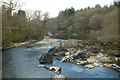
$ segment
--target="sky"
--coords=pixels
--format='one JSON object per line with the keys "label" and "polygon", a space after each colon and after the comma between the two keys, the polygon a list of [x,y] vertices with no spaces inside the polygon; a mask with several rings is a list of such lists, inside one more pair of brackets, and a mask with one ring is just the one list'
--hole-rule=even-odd
{"label": "sky", "polygon": [[93,7],[97,4],[99,4],[103,7],[105,5],[111,5],[114,0],[19,0],[25,3],[25,5],[21,8],[24,10],[41,10],[44,14],[44,12],[48,12],[51,18],[52,17],[56,17],[58,15],[59,11],[64,10],[67,8],[75,7],[74,8],[76,9],[74,10],[80,10],[78,9],[89,7],[87,6]]}

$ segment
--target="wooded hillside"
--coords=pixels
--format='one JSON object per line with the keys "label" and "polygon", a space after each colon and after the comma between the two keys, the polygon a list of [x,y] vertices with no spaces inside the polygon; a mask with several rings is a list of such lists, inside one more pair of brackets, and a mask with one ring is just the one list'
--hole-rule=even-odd
{"label": "wooded hillside", "polygon": [[103,7],[102,7],[99,5],[98,4],[93,8],[88,7],[83,9],[77,10],[76,10],[72,7],[59,12],[59,14],[57,17],[53,18],[49,18],[49,13],[45,12],[46,13],[42,13],[40,10],[34,11],[27,11],[21,10],[21,9],[15,12],[13,12],[16,8],[17,4],[13,2],[7,3],[3,2],[2,9],[2,37],[3,48],[7,47],[11,45],[11,43],[22,42],[30,40],[36,40],[41,39],[49,32],[56,34],[58,35],[53,37],[56,37],[54,38],[71,39],[99,39],[109,41],[118,41],[118,9],[120,8],[119,4],[120,2],[117,2],[112,5],[108,7],[107,5]]}

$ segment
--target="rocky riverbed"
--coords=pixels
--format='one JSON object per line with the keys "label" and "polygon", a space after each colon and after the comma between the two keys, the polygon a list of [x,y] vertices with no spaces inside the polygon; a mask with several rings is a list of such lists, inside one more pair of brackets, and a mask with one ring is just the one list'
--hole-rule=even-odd
{"label": "rocky riverbed", "polygon": [[[64,56],[66,55],[50,55],[52,54],[52,50],[51,53],[49,51],[53,49],[55,47],[69,40],[59,40],[59,41],[48,44],[43,44],[31,46],[28,45],[22,46],[17,47],[4,50],[3,51],[2,55],[2,59],[4,63],[2,65],[2,77],[5,78],[56,78],[65,78],[67,77],[68,79],[73,78],[108,78],[116,78],[120,77],[120,73],[116,71],[106,67],[95,67],[91,69],[83,67],[86,65],[77,64],[69,61],[67,62],[61,62],[62,58],[66,57]],[[52,63],[49,63],[50,61],[44,63],[44,59],[47,60],[52,59],[51,62]],[[99,65],[95,63],[99,63],[101,66],[101,63],[97,62],[92,64],[97,66]],[[74,44],[74,40],[73,42],[70,42],[69,46],[70,48],[70,45]],[[43,61],[42,64],[38,64],[40,63],[39,60],[41,60]],[[48,53],[50,54],[48,56],[48,57],[45,57]],[[49,39],[45,39],[43,40],[49,41]],[[48,58],[50,56],[52,56],[51,58]],[[92,66],[90,65],[86,64],[89,66]],[[64,52],[67,54],[69,54],[65,52],[67,51]],[[42,59],[39,58],[41,57]],[[34,44],[33,42],[32,44]],[[76,41],[75,42],[76,44]]]}
{"label": "rocky riverbed", "polygon": [[118,52],[117,45],[116,43],[114,44],[110,42],[103,42],[91,40],[77,40],[79,41],[73,40],[69,40],[62,42],[58,45],[54,47],[44,54],[43,55],[39,60],[40,63],[43,64],[49,64],[53,62],[53,57],[56,56],[60,57],[61,58],[57,58],[61,60],[60,62],[71,62],[75,64],[82,65],[86,68],[90,68],[89,69],[96,67],[106,67],[114,69],[118,71],[119,73],[120,71],[120,63],[119,65],[120,58],[120,54]]}

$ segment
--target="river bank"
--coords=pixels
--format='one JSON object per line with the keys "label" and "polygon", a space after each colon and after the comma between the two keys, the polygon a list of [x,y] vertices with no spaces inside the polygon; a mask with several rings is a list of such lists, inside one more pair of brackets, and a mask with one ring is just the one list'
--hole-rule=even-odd
{"label": "river bank", "polygon": [[[71,62],[75,64],[82,65],[86,68],[90,68],[89,69],[96,67],[107,67],[115,70],[119,72],[120,72],[120,66],[119,62],[120,60],[120,56],[118,52],[118,49],[116,44],[113,44],[109,42],[107,43],[108,42],[103,42],[88,40],[81,40],[77,41],[73,40],[68,40],[64,42],[62,42],[58,45],[49,50],[47,53],[43,54],[43,56],[41,56],[40,61],[39,59],[40,63],[44,64],[48,63],[52,63],[53,61],[51,56],[59,56],[63,58],[58,58],[62,61],[60,62]],[[51,58],[48,58],[49,57]]]}
{"label": "river bank", "polygon": [[52,39],[48,38],[50,39],[46,39],[36,40],[32,40],[24,42],[18,43],[13,43],[8,47],[4,48],[4,50],[7,49],[13,48],[21,46],[25,46],[30,47],[37,45],[46,44],[50,44],[50,43],[59,41],[59,39]]}

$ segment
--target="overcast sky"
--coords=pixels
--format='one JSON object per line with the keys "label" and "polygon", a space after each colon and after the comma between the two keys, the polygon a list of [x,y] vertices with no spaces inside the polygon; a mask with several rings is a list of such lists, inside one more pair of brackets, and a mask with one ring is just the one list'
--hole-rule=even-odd
{"label": "overcast sky", "polygon": [[93,7],[97,4],[100,4],[101,6],[108,5],[113,4],[111,3],[115,0],[19,0],[25,2],[25,4],[22,9],[25,10],[30,10],[28,9],[33,10],[41,10],[43,12],[49,12],[51,18],[52,17],[56,17],[58,14],[60,10],[65,10],[67,8],[74,7],[75,9],[75,10],[83,8],[88,7],[88,6]]}

